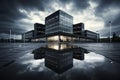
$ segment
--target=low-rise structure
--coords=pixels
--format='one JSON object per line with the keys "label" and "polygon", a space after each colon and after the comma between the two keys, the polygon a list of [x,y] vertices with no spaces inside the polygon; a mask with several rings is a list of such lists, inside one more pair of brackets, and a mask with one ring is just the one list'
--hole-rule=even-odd
{"label": "low-rise structure", "polygon": [[84,36],[84,23],[77,23],[79,24],[74,24],[73,27],[73,34],[80,36]]}
{"label": "low-rise structure", "polygon": [[99,38],[99,34],[96,33],[88,30],[86,30],[85,29],[84,34],[87,39],[87,41],[97,41]]}
{"label": "low-rise structure", "polygon": [[25,41],[31,41],[34,37],[34,30],[32,30],[27,32],[23,34],[22,35],[22,40]]}
{"label": "low-rise structure", "polygon": [[34,36],[35,38],[39,38],[40,36],[45,35],[45,25],[39,23],[35,23],[34,26]]}

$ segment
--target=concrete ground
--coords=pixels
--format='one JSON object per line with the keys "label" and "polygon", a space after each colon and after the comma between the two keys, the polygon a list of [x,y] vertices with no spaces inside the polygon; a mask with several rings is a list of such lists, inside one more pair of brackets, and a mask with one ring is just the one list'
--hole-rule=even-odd
{"label": "concrete ground", "polygon": [[120,43],[76,43],[75,45],[79,46],[88,50],[91,52],[96,52],[94,53],[100,54],[110,59],[119,63],[120,63]]}
{"label": "concrete ground", "polygon": [[89,53],[85,54],[85,58],[84,60],[80,60],[74,59],[73,62],[73,68],[61,74],[58,74],[53,71],[45,66],[44,61],[45,63],[44,59],[36,60],[34,60],[33,56],[34,55],[30,53],[35,49],[45,44],[37,43],[28,43],[24,44],[19,43],[15,44],[7,44],[1,43],[0,46],[0,80],[120,80],[120,75],[119,77],[120,71],[120,62],[119,64],[120,58],[119,60],[120,54],[120,43],[109,44],[109,43],[79,43],[73,44],[88,49],[89,51]]}
{"label": "concrete ground", "polygon": [[43,43],[24,43],[26,44],[22,43],[0,43],[0,69],[6,66],[15,61],[20,57],[28,53],[33,51],[35,49],[43,45]]}

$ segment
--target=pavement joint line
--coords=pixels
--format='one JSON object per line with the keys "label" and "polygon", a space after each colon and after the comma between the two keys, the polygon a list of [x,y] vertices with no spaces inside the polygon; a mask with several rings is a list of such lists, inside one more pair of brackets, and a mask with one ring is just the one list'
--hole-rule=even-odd
{"label": "pavement joint line", "polygon": [[0,65],[0,70],[7,67],[8,66],[15,62],[15,60],[12,60],[6,63],[1,66]]}

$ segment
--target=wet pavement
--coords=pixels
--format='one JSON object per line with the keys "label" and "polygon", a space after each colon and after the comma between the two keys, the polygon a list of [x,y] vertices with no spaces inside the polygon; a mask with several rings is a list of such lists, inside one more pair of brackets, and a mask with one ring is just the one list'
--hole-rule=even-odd
{"label": "wet pavement", "polygon": [[94,52],[102,55],[105,56],[105,57],[110,59],[116,62],[120,63],[120,43],[80,43],[78,44],[74,44],[76,45],[86,49],[91,52]]}
{"label": "wet pavement", "polygon": [[30,43],[24,43],[26,44],[22,43],[0,43],[0,69],[1,69],[6,66],[15,61],[20,57],[24,55],[29,52],[30,52],[35,49],[43,45],[43,43],[37,44],[39,43],[32,43],[34,44]]}
{"label": "wet pavement", "polygon": [[[32,51],[37,48],[32,49],[33,47],[31,48],[31,50],[25,53],[13,62],[8,65],[0,70],[0,80],[120,80],[120,75],[119,77],[120,71],[120,64],[117,62],[105,57],[105,56],[96,53],[91,51],[89,53],[85,53],[84,56],[84,60],[75,59],[74,57],[73,62],[73,67],[68,70],[67,70],[61,74],[56,73],[56,72],[49,68],[45,66],[45,60],[44,58],[40,59],[34,59],[34,54],[32,54]],[[9,58],[10,57],[6,58],[9,59]],[[40,44],[39,46],[41,46]],[[26,49],[27,51],[27,48]]]}

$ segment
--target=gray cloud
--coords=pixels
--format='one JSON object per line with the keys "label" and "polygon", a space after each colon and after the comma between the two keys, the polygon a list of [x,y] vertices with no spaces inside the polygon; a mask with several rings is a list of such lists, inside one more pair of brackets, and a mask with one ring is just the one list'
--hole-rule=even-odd
{"label": "gray cloud", "polygon": [[102,36],[105,36],[103,37],[108,36],[109,36],[109,21],[112,21],[112,33],[115,32],[116,32],[118,36],[120,33],[120,9],[119,11],[120,5],[120,0],[92,0],[98,4],[98,5],[95,9],[95,15],[102,18],[105,24],[104,29],[100,31]]}
{"label": "gray cloud", "polygon": [[[117,14],[118,15],[114,14],[114,12],[110,12],[110,9],[116,10],[115,9],[119,9],[120,8],[120,0],[92,0],[98,3],[98,7],[97,6],[95,10],[96,10],[96,13],[95,13],[97,16],[102,17],[104,20],[105,21],[105,27],[108,27],[109,25],[108,25],[108,21],[111,20],[114,26],[120,25],[119,21],[120,22],[120,10],[116,11]],[[109,15],[112,15],[112,16],[107,16],[107,18],[104,18],[104,16],[106,13],[109,13]],[[110,13],[109,12],[110,12]]]}
{"label": "gray cloud", "polygon": [[[8,34],[10,29],[13,29],[14,26],[14,32],[15,34],[19,34],[19,35],[25,32],[26,31],[24,27],[20,25],[18,25],[19,23],[17,21],[24,18],[28,18],[29,17],[25,14],[23,14],[18,10],[21,8],[27,10],[27,11],[31,11],[35,9],[40,11],[44,11],[44,6],[43,4],[48,0],[41,0],[43,1],[39,0],[11,0],[13,1],[7,0],[1,0],[0,5],[0,34],[4,34],[2,33]],[[24,22],[23,25],[24,23],[26,27],[26,25]],[[29,26],[29,23],[28,24]]]}
{"label": "gray cloud", "polygon": [[81,11],[85,9],[90,6],[89,1],[90,0],[60,0],[60,2],[63,2],[61,3],[65,5],[71,2],[74,4],[74,8],[72,9],[79,11]]}
{"label": "gray cloud", "polygon": [[120,0],[94,0],[92,1],[98,2],[99,5],[96,10],[99,12],[104,12],[105,9],[111,7],[111,6],[114,7],[119,7],[120,3]]}
{"label": "gray cloud", "polygon": [[119,25],[120,27],[120,13],[118,17],[116,17],[116,19],[111,23],[116,26]]}
{"label": "gray cloud", "polygon": [[[51,8],[53,3],[55,2],[59,2],[61,6],[64,6],[70,4],[68,3],[73,3],[72,11],[69,11],[72,13],[70,14],[75,13],[82,11],[81,12],[85,10],[90,7],[89,1],[91,0],[12,0],[13,1],[9,0],[1,0],[0,5],[0,34],[6,33],[4,34],[9,34],[9,30],[12,29],[13,29],[15,34],[19,35],[27,31],[27,27],[33,26],[33,24],[24,22],[19,22],[19,20],[24,19],[29,19],[28,15],[27,15],[23,13],[21,13],[19,9],[22,9],[27,11],[28,13],[32,11],[34,12],[35,11],[50,12],[45,10],[49,10],[53,11],[56,9]],[[104,28],[105,27],[109,27],[108,20],[112,20],[112,26],[114,27],[113,30],[119,33],[120,31],[119,27],[120,27],[120,13],[119,9],[116,13],[118,13],[117,15],[112,12],[110,13],[109,14],[109,9],[110,8],[115,9],[120,8],[120,0],[92,0],[94,2],[98,4],[98,5],[95,9],[95,13],[96,17],[98,17],[102,18],[105,24]],[[104,16],[106,12],[108,12],[107,16],[108,16],[107,20]],[[112,16],[109,17],[109,15],[110,14],[112,14],[113,16],[113,18],[109,18]],[[35,15],[39,15],[37,12]],[[50,9],[45,9],[48,8]],[[14,30],[13,28],[14,26]],[[103,31],[104,33],[104,30]]]}
{"label": "gray cloud", "polygon": [[45,10],[45,6],[49,3],[50,3],[51,0],[18,0],[19,4],[20,2],[21,7],[25,8],[23,9],[32,10],[37,10],[44,11]]}

